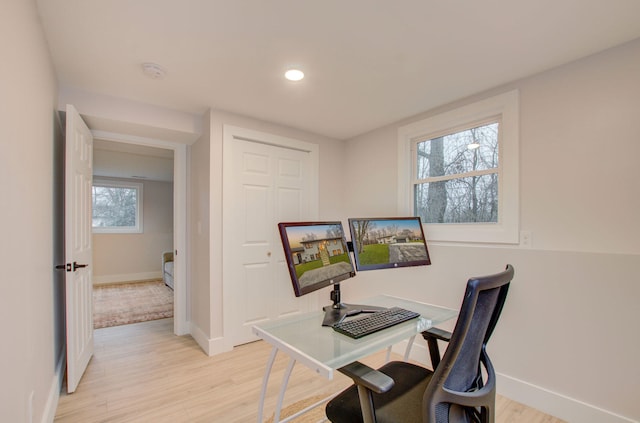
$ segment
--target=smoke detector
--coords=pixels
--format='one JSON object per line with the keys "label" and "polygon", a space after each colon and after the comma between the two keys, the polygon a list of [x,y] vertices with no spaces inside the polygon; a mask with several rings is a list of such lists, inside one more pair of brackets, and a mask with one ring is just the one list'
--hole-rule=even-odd
{"label": "smoke detector", "polygon": [[148,63],[150,62],[142,64],[143,73],[148,77],[152,79],[162,79],[166,75],[166,71],[159,65],[154,63]]}

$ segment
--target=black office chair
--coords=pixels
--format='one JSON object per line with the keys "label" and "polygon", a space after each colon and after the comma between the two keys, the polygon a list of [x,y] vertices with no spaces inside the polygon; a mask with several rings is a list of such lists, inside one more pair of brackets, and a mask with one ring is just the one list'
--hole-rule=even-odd
{"label": "black office chair", "polygon": [[[339,369],[356,382],[329,402],[326,407],[326,415],[332,423],[406,423],[421,422],[426,423],[495,422],[495,372],[486,350],[486,345],[495,327],[503,307],[514,270],[511,265],[507,265],[505,271],[494,275],[469,279],[456,325],[452,333],[433,328],[422,333],[429,346],[434,371],[410,363],[393,361],[376,370],[357,362]],[[440,361],[437,339],[448,341],[448,347]]]}

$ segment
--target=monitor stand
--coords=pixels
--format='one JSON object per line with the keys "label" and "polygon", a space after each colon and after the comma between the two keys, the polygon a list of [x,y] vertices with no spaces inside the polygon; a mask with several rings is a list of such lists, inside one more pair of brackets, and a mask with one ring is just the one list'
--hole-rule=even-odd
{"label": "monitor stand", "polygon": [[337,282],[330,294],[330,297],[333,302],[333,305],[322,307],[325,313],[322,325],[325,326],[332,326],[335,324],[340,322],[349,316],[353,316],[362,313],[371,313],[387,309],[383,307],[351,304],[345,304],[340,302],[340,286]]}

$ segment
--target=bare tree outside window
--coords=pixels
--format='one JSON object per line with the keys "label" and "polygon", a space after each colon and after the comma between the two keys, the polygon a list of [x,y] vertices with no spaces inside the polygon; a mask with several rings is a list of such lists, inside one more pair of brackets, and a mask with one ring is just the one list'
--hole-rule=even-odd
{"label": "bare tree outside window", "polygon": [[140,184],[123,184],[99,183],[93,184],[92,193],[92,225],[95,231],[138,232],[141,230],[140,211],[142,188]]}
{"label": "bare tree outside window", "polygon": [[498,221],[498,171],[499,161],[498,136],[499,122],[493,122],[450,134],[418,142],[416,146],[417,159],[414,189],[415,213],[426,223],[494,223]]}

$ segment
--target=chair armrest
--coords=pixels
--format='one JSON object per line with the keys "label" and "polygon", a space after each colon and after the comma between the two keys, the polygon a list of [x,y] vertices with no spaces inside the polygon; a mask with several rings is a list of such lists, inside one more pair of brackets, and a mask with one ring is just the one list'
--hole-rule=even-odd
{"label": "chair armrest", "polygon": [[394,380],[387,375],[375,369],[369,367],[357,361],[339,369],[339,371],[352,379],[356,385],[362,386],[376,393],[381,394],[390,390],[394,385]]}
{"label": "chair armrest", "polygon": [[431,338],[433,338],[444,341],[449,342],[452,334],[448,331],[439,328],[433,327],[422,332],[422,336],[426,339]]}
{"label": "chair armrest", "polygon": [[451,338],[451,332],[438,328],[432,327],[422,332],[422,336],[427,342],[431,361],[434,372],[440,362],[440,355],[438,343],[437,341],[440,340],[447,342],[449,342]]}
{"label": "chair armrest", "polygon": [[375,369],[369,367],[357,361],[339,369],[338,370],[353,380],[357,389],[362,415],[363,423],[376,423],[375,409],[373,402],[373,392],[382,394],[390,390],[395,384],[394,380],[389,376]]}

